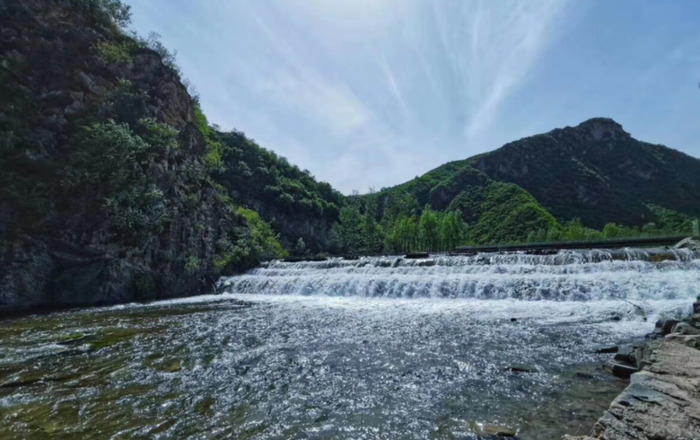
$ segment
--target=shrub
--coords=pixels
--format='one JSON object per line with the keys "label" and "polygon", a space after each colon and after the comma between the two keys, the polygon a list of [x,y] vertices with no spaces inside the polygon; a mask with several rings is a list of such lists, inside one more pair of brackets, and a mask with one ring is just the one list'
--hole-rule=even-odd
{"label": "shrub", "polygon": [[125,63],[130,59],[131,47],[127,42],[122,42],[120,43],[107,41],[97,42],[95,47],[100,57],[104,59],[107,62],[113,64],[120,64]]}

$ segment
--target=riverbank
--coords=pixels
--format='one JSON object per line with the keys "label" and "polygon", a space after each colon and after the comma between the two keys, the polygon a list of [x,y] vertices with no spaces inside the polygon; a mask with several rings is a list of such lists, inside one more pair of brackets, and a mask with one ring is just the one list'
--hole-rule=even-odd
{"label": "riverbank", "polygon": [[689,320],[680,322],[670,320],[658,323],[654,334],[657,338],[636,349],[631,356],[637,357],[636,361],[642,370],[631,375],[629,386],[616,398],[594,426],[588,436],[564,436],[562,440],[666,440],[700,440],[700,295],[693,306],[693,315]]}

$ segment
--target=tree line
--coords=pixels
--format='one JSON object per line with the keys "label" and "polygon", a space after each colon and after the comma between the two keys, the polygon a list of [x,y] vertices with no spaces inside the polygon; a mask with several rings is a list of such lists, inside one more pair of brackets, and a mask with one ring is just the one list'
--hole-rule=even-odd
{"label": "tree line", "polygon": [[[587,227],[578,218],[562,223],[557,221],[550,227],[527,231],[509,243],[484,242],[476,225],[471,226],[466,223],[462,211],[456,210],[436,211],[427,203],[421,210],[413,195],[406,193],[394,194],[380,205],[371,192],[369,196],[350,195],[332,228],[327,249],[334,255],[378,254],[382,253],[393,254],[419,252],[449,251],[464,245],[540,243],[558,241],[587,241],[626,238],[651,237],[692,233],[693,218],[658,206],[650,206],[656,215],[656,221],[640,226],[626,226],[610,223],[599,229]],[[305,248],[302,241],[293,250],[295,254],[304,254]]]}

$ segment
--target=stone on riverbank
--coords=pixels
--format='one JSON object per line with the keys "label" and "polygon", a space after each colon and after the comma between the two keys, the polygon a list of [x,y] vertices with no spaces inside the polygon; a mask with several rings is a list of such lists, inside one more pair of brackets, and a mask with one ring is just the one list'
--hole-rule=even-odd
{"label": "stone on riverbank", "polygon": [[700,440],[700,352],[697,348],[700,336],[685,336],[654,342],[649,348],[648,363],[644,370],[632,375],[630,385],[617,397],[594,427],[590,437],[580,437],[564,436],[564,440],[590,440],[594,439],[615,440]]}
{"label": "stone on riverbank", "polygon": [[516,431],[510,428],[504,426],[494,425],[485,425],[482,429],[482,435],[495,437],[498,438],[512,438],[516,436]]}

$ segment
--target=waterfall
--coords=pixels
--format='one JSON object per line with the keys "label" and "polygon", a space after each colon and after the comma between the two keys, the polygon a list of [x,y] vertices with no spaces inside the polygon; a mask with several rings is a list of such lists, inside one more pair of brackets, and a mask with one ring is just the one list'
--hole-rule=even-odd
{"label": "waterfall", "polygon": [[396,256],[366,257],[355,259],[332,258],[322,261],[285,262],[274,261],[261,266],[244,275],[224,278],[219,281],[219,289],[229,293],[241,294],[347,296],[401,298],[456,298],[579,301],[619,299],[653,300],[694,298],[700,291],[700,258],[690,250],[636,249],[615,250],[561,251],[552,255],[529,255],[524,253],[482,254],[471,256],[436,255],[423,259],[408,259]]}

